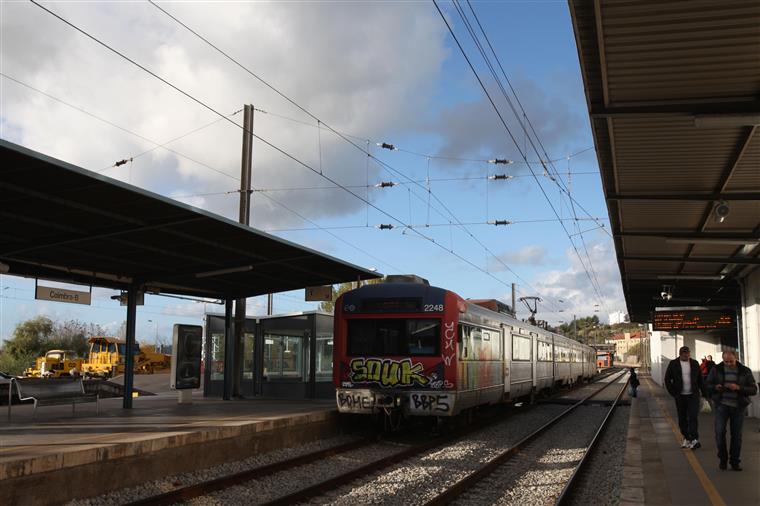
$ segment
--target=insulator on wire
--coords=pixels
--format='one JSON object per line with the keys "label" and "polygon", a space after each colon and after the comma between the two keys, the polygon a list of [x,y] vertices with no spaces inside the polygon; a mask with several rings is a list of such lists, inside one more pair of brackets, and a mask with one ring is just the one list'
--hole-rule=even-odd
{"label": "insulator on wire", "polygon": [[504,174],[495,174],[493,175],[489,175],[488,178],[490,180],[508,180],[513,178],[513,176],[512,175]]}
{"label": "insulator on wire", "polygon": [[378,227],[377,228],[381,230],[391,230],[395,227],[391,224],[380,224],[376,226]]}
{"label": "insulator on wire", "polygon": [[512,224],[512,222],[508,220],[494,220],[492,221],[488,221],[487,223],[492,225],[499,226],[504,226]]}
{"label": "insulator on wire", "polygon": [[493,164],[512,164],[513,162],[512,160],[504,159],[497,159],[499,158],[496,159],[488,160],[488,163]]}
{"label": "insulator on wire", "polygon": [[381,188],[392,187],[398,184],[392,181],[384,181],[373,185],[377,188]]}
{"label": "insulator on wire", "polygon": [[377,143],[376,145],[381,148],[391,150],[397,150],[397,148],[392,144],[391,144],[383,142],[381,143]]}

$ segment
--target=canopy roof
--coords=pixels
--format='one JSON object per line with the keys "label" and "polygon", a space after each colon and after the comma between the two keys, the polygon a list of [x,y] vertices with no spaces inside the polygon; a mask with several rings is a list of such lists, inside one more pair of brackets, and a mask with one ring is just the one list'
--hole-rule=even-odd
{"label": "canopy roof", "polygon": [[[739,306],[739,289],[736,279],[747,275],[760,264],[760,90],[760,3],[737,0],[652,1],[569,0],[594,138],[628,310],[632,321],[648,321],[654,306]],[[660,294],[669,289],[673,296],[667,303]],[[722,222],[715,209],[729,210]]]}
{"label": "canopy roof", "polygon": [[124,289],[135,283],[149,291],[222,298],[238,298],[327,284],[380,277],[376,273],[270,235],[219,216],[46,156],[0,139],[0,261],[10,267],[10,274],[89,284]]}

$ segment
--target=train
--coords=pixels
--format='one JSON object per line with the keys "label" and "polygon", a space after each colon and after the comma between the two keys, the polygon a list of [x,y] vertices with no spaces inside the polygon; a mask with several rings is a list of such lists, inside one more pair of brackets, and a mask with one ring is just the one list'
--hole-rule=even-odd
{"label": "train", "polygon": [[482,405],[509,402],[562,386],[589,380],[597,373],[596,352],[592,347],[517,319],[507,305],[495,300],[466,300],[451,291],[430,285],[427,280],[413,275],[388,276],[382,283],[365,285],[342,294],[335,302],[333,379],[339,413],[380,414],[398,417],[452,417]]}

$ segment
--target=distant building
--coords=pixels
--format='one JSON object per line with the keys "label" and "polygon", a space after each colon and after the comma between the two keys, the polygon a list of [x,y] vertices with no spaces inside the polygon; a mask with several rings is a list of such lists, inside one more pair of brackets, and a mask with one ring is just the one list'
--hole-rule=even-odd
{"label": "distant building", "polygon": [[629,354],[629,350],[640,343],[641,337],[641,332],[637,331],[632,333],[630,332],[617,333],[605,340],[605,344],[614,344],[618,360],[623,355]]}
{"label": "distant building", "polygon": [[610,325],[625,323],[629,323],[629,315],[622,311],[618,311],[608,314],[609,322]]}

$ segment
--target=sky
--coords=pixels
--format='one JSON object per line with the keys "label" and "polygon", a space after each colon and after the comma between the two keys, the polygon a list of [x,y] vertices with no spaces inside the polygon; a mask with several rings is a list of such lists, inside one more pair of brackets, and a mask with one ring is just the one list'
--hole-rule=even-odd
{"label": "sky", "polygon": [[[517,283],[519,296],[541,296],[538,318],[554,323],[596,313],[605,321],[609,312],[625,309],[593,143],[570,16],[566,2],[477,2],[459,3],[486,50],[479,21],[499,60],[491,59],[516,115],[489,71],[452,2],[438,3],[495,104],[491,105],[433,2],[157,2],[160,7],[236,60],[235,64],[149,2],[45,2],[41,4],[198,100],[188,98],[30,2],[0,2],[0,134],[2,138],[64,161],[237,220],[243,104],[255,105],[254,134],[312,167],[312,172],[261,141],[254,141],[251,226],[383,274],[415,273],[466,298],[511,298],[511,283]],[[0,338],[9,338],[16,324],[37,315],[97,323],[114,332],[126,316],[110,289],[94,288],[92,306],[34,301],[34,280],[0,275]],[[138,311],[138,341],[169,340],[173,323],[201,323],[205,311],[221,311],[216,305],[149,295]],[[316,309],[317,303],[305,302],[303,290],[274,295],[274,313]],[[265,297],[249,299],[248,314],[264,313]],[[513,160],[509,165],[488,164],[493,159]],[[513,222],[505,227],[487,223],[499,220]],[[380,148],[379,143],[394,144],[396,151]],[[550,178],[538,158],[548,160]],[[332,185],[319,171],[344,187]],[[498,174],[511,179],[487,179]],[[122,158],[132,162],[115,167]]]}

